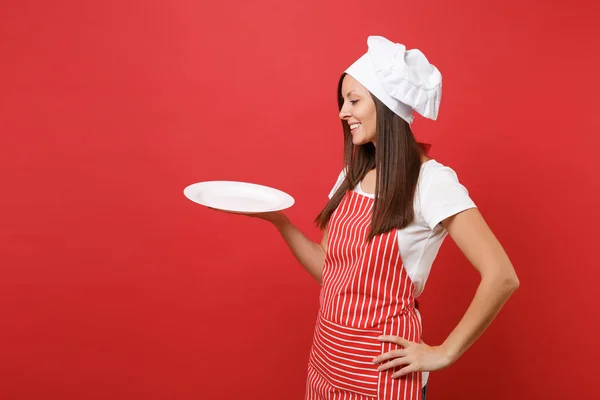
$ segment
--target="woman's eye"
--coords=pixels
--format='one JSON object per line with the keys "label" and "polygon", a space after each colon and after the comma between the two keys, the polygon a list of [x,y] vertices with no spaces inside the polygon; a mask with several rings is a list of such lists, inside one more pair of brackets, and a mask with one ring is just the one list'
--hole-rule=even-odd
{"label": "woman's eye", "polygon": [[349,102],[352,104],[353,105],[359,101],[357,100],[353,100]]}

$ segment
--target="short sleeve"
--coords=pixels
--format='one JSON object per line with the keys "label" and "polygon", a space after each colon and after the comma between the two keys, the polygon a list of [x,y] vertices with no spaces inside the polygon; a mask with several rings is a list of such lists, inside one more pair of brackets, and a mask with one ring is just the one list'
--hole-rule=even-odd
{"label": "short sleeve", "polygon": [[340,172],[340,173],[335,184],[329,194],[328,197],[331,199],[342,183],[344,181],[346,172],[345,169]]}
{"label": "short sleeve", "polygon": [[464,210],[477,207],[474,202],[470,197],[467,188],[460,183],[454,170],[449,167],[440,164],[439,168],[428,171],[427,175],[423,181],[423,187],[420,198],[421,213],[425,221],[432,230],[443,220]]}

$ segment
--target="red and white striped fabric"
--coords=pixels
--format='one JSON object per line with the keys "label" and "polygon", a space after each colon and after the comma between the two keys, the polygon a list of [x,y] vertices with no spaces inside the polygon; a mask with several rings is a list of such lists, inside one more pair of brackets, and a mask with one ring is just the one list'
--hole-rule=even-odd
{"label": "red and white striped fabric", "polygon": [[414,306],[414,287],[402,264],[395,230],[376,236],[370,243],[365,240],[370,226],[374,199],[349,190],[332,216],[329,225],[328,249],[323,270],[319,312],[309,361],[306,400],[341,399],[421,400],[421,372],[413,373],[398,379],[392,379],[391,375],[400,368],[380,372],[372,361],[375,356],[398,348],[399,346],[378,341],[377,337],[383,334],[400,336],[417,343],[421,336],[421,325]]}

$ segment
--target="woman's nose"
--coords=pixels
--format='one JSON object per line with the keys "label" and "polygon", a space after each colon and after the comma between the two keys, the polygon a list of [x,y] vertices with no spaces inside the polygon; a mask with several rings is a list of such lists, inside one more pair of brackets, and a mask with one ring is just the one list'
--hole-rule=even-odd
{"label": "woman's nose", "polygon": [[349,114],[345,107],[342,107],[342,108],[339,113],[339,115],[340,119],[344,119],[350,116],[349,115]]}

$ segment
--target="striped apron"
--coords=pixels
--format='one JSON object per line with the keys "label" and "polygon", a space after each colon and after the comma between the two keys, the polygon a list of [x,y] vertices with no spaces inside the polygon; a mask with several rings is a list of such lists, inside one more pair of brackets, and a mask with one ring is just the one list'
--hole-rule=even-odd
{"label": "striped apron", "polygon": [[396,229],[377,236],[369,243],[365,239],[370,225],[374,199],[349,190],[331,217],[329,225],[328,248],[323,269],[319,311],[309,358],[306,400],[335,399],[365,400],[369,399],[394,400],[421,400],[421,372],[412,373],[397,379],[392,379],[391,375],[402,367],[380,372],[372,361],[376,356],[401,347],[394,344],[380,342],[376,338],[382,334],[400,336],[410,341],[419,342],[421,335],[421,323],[414,306],[414,288],[411,280],[404,269],[398,246]]}

